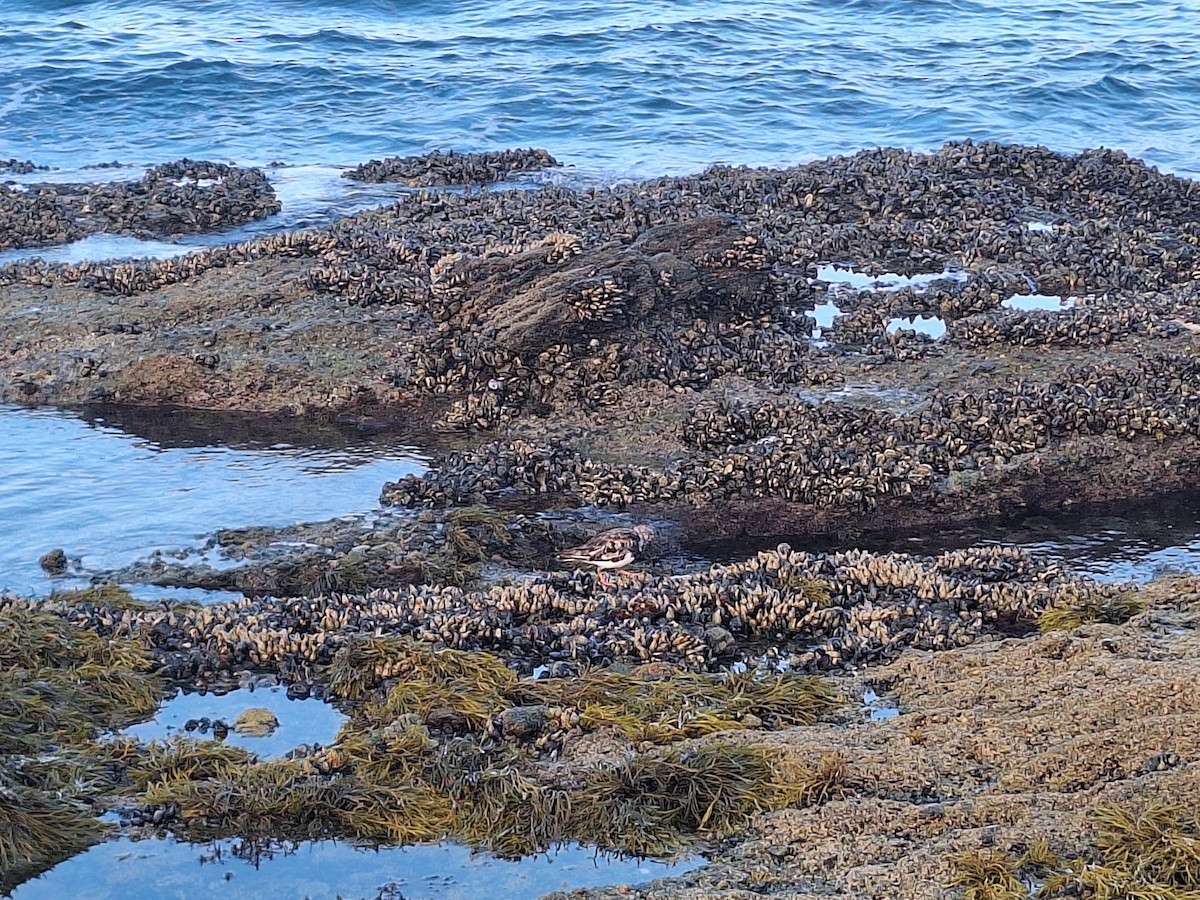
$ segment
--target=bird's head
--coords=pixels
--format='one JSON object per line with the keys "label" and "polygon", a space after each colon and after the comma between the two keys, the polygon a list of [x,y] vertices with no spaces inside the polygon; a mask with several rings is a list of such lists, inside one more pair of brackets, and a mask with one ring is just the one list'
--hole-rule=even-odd
{"label": "bird's head", "polygon": [[640,524],[633,527],[632,531],[638,540],[639,550],[644,548],[648,544],[652,543],[656,538],[656,532],[650,525]]}

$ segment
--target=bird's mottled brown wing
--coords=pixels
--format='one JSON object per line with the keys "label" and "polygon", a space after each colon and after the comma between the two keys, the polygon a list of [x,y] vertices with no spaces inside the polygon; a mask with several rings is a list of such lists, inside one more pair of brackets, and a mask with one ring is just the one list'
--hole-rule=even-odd
{"label": "bird's mottled brown wing", "polygon": [[600,535],[581,546],[564,550],[558,554],[558,560],[566,562],[579,562],[588,563],[615,562],[624,558],[632,548],[632,542],[628,536],[621,534],[606,533]]}

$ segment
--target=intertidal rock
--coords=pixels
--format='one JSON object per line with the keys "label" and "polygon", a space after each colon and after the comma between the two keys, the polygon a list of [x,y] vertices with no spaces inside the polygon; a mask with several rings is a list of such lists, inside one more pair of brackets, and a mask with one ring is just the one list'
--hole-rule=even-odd
{"label": "intertidal rock", "polygon": [[[552,184],[528,190],[413,190],[391,205],[316,229],[274,235],[164,261],[53,265],[36,259],[0,267],[0,333],[15,335],[0,362],[0,398],[24,402],[168,403],[351,418],[421,418],[446,431],[481,432],[474,447],[438,461],[432,478],[387,489],[387,502],[416,505],[474,502],[497,492],[560,493],[589,504],[708,510],[697,528],[759,520],[758,531],[816,530],[874,516],[910,522],[1001,514],[1043,498],[1062,504],[1135,495],[1148,485],[1171,489],[1195,479],[1194,322],[1200,315],[1200,188],[1110,150],[1068,155],[1037,148],[961,142],[929,155],[880,149],[780,170],[715,167],[699,174],[582,190]],[[65,195],[7,192],[0,203],[33,204],[52,234],[69,237],[82,227]],[[213,190],[171,180],[236,179],[236,173],[181,164],[155,176],[172,190]],[[889,290],[838,286],[834,265],[868,275],[927,276]],[[1008,309],[1009,297],[1037,293],[1062,298],[1058,311]],[[937,316],[946,333],[936,341],[903,322],[913,316]],[[126,228],[144,228],[153,215],[117,210]],[[146,300],[112,304],[113,294]]]}
{"label": "intertidal rock", "polygon": [[520,150],[509,150],[475,153],[434,152],[410,157],[390,157],[381,161],[374,160],[344,172],[343,177],[370,183],[397,182],[415,187],[457,185],[486,184],[502,181],[514,173],[531,172],[562,165],[545,150],[531,148]]}
{"label": "intertidal rock", "polygon": [[595,575],[559,572],[473,590],[440,583],[310,597],[246,599],[203,607],[137,608],[50,598],[46,607],[104,635],[137,636],[149,641],[165,669],[186,680],[247,668],[273,671],[287,678],[313,664],[326,664],[357,635],[388,634],[461,650],[484,650],[506,656],[525,669],[555,661],[610,662],[668,662],[701,672],[729,663],[743,647],[769,645],[791,648],[790,665],[799,671],[817,671],[891,658],[907,647],[934,651],[964,645],[995,635],[1034,631],[1044,611],[1090,602],[1099,609],[1126,589],[1074,577],[1060,566],[1011,547],[972,548],[930,557],[850,551],[828,554],[800,552],[784,544],[739,563],[679,576],[626,575],[626,585],[613,592],[598,591]]}
{"label": "intertidal rock", "polygon": [[261,170],[240,168],[218,163],[185,159],[149,169],[139,181],[91,184],[43,183],[17,187],[0,185],[0,250],[63,243],[97,232],[125,234],[143,238],[159,238],[217,230],[267,217],[281,209],[273,189]]}

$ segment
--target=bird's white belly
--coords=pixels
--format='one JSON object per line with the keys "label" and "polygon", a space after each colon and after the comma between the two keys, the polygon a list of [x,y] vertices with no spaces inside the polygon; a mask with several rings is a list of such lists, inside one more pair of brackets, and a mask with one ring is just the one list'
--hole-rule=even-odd
{"label": "bird's white belly", "polygon": [[617,559],[600,559],[591,561],[591,564],[595,566],[598,570],[615,569],[623,568],[628,565],[634,560],[634,556],[632,552],[626,552],[626,554]]}

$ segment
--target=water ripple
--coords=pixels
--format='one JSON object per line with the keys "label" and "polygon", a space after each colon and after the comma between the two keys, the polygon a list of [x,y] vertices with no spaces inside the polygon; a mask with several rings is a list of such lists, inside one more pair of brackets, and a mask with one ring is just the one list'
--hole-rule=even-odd
{"label": "water ripple", "polygon": [[933,150],[947,140],[967,138],[1036,143],[1067,151],[1102,145],[1120,148],[1174,172],[1200,174],[1200,120],[1192,112],[1200,87],[1200,29],[1184,28],[1188,7],[1163,0],[1009,0],[1004,4],[945,0],[764,0],[750,12],[729,0],[695,0],[673,4],[524,2],[445,3],[350,0],[331,7],[308,0],[267,0],[249,5],[223,0],[169,0],[135,7],[115,0],[8,0],[0,50],[10,62],[0,73],[0,157],[16,156],[67,168],[117,157],[149,162],[185,155],[232,159],[248,163],[343,164],[437,147],[476,150],[505,145],[544,145],[569,163],[629,175],[696,170],[715,160],[774,165],[886,144]]}

